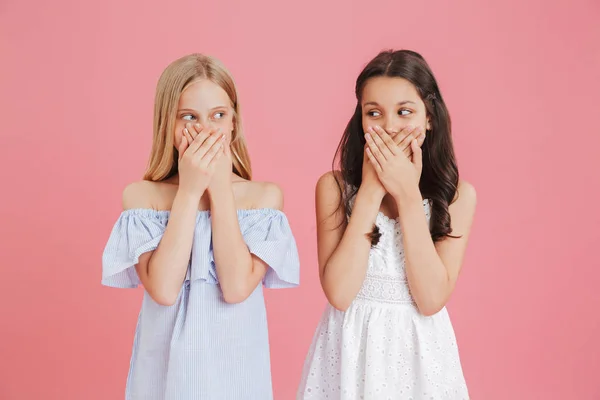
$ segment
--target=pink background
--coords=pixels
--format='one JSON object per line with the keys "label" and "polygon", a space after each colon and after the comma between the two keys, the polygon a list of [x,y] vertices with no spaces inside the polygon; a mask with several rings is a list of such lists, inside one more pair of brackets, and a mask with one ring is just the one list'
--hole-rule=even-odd
{"label": "pink background", "polygon": [[141,177],[150,151],[153,95],[158,76],[169,62],[187,53],[199,51],[217,56],[230,68],[239,85],[247,133],[256,179],[280,182],[286,193],[286,209],[298,242],[302,264],[302,285],[300,289],[268,292],[275,400],[292,400],[310,339],[325,302],[317,278],[313,189],[318,176],[329,169],[334,150],[354,106],[353,83],[362,66],[382,48],[411,48],[423,53],[435,71],[453,117],[456,149],[462,176],[478,188],[479,203],[473,234],[463,272],[449,307],[457,335],[466,377],[474,400],[599,399],[600,341],[598,234],[600,219],[598,97],[600,90],[600,7],[598,1],[502,1],[489,6],[480,1],[448,2],[251,1],[102,2],[3,0],[0,4],[0,167],[3,183],[0,212],[0,399],[122,399],[142,290],[119,290],[100,287],[101,254],[110,230],[119,213],[121,191],[126,184]]}

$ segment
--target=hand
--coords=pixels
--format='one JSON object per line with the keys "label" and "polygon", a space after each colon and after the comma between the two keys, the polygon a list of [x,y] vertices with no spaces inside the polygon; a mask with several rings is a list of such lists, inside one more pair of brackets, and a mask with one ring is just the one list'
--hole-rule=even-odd
{"label": "hand", "polygon": [[412,159],[413,152],[411,144],[412,140],[416,139],[419,147],[421,147],[424,142],[425,138],[425,132],[416,128],[409,126],[404,128],[393,137],[392,138],[394,142],[404,153],[409,159]]}
{"label": "hand", "polygon": [[214,129],[204,128],[199,125],[192,126],[189,122],[184,129],[181,143],[179,147],[178,171],[179,173],[179,189],[196,197],[200,198],[208,186],[212,176],[215,170],[216,164],[223,154],[223,147],[224,135],[217,133]]}
{"label": "hand", "polygon": [[361,184],[360,188],[365,188],[368,192],[373,194],[378,199],[383,199],[386,193],[386,190],[378,177],[378,176],[373,164],[369,160],[367,152],[367,145],[365,145],[365,150],[363,156],[362,177]]}
{"label": "hand", "polygon": [[[404,193],[418,187],[422,168],[422,152],[416,139],[412,139],[410,146],[413,154],[410,160],[406,155],[388,134],[381,127],[370,128],[365,136],[367,141],[367,147],[366,151],[369,159],[386,191],[396,198],[400,196]],[[417,127],[418,133],[415,137],[419,136],[423,129]]]}
{"label": "hand", "polygon": [[213,176],[207,188],[209,193],[213,193],[216,191],[229,188],[231,187],[232,179],[231,181],[233,168],[232,163],[232,156],[229,142],[224,140],[223,145],[223,156],[216,162],[215,171]]}

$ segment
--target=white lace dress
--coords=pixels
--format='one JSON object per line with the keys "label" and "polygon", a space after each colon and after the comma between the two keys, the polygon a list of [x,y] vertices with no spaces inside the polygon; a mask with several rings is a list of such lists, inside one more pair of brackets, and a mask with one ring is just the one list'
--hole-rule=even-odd
{"label": "white lace dress", "polygon": [[[303,399],[352,400],[358,399],[371,400],[408,399],[417,400],[458,400],[469,399],[453,328],[446,307],[435,315],[427,317],[419,313],[412,299],[406,279],[402,234],[399,223],[379,213],[375,221],[382,235],[378,244],[370,252],[366,277],[356,298],[344,313],[328,304],[317,328],[305,362],[301,381],[297,394],[297,400]],[[430,206],[428,201],[424,201],[424,211],[430,219]]]}

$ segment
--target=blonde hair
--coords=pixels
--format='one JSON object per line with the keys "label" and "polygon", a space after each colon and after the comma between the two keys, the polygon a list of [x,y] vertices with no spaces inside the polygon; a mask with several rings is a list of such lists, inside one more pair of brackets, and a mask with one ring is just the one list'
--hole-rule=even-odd
{"label": "blonde hair", "polygon": [[160,76],[157,86],[154,107],[153,144],[147,169],[144,176],[144,180],[161,181],[169,178],[178,173],[178,151],[174,146],[174,131],[178,106],[181,94],[192,83],[200,79],[208,79],[221,87],[227,94],[231,101],[233,109],[234,127],[232,134],[230,147],[232,155],[233,172],[244,179],[251,180],[251,166],[245,140],[243,135],[237,90],[231,75],[220,61],[212,57],[200,54],[190,54],[171,63]]}

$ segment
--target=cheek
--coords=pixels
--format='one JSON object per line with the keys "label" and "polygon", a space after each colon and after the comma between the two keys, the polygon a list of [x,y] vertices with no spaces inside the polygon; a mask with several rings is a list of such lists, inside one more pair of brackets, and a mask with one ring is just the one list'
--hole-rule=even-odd
{"label": "cheek", "polygon": [[405,125],[411,125],[417,127],[427,128],[427,117],[425,113],[418,113],[411,115],[411,116],[407,121]]}
{"label": "cheek", "polygon": [[363,117],[362,124],[362,128],[364,133],[368,132],[368,130],[371,126],[373,128],[379,125],[373,121],[368,120],[364,118]]}
{"label": "cheek", "polygon": [[230,141],[232,136],[232,132],[234,128],[234,123],[232,119],[228,118],[223,120],[218,123],[218,128],[219,126],[225,135],[228,141]]}
{"label": "cheek", "polygon": [[173,133],[174,139],[174,146],[178,149],[180,145],[182,140],[183,134],[183,129],[185,126],[185,122],[181,121],[177,121],[175,127],[175,129]]}

